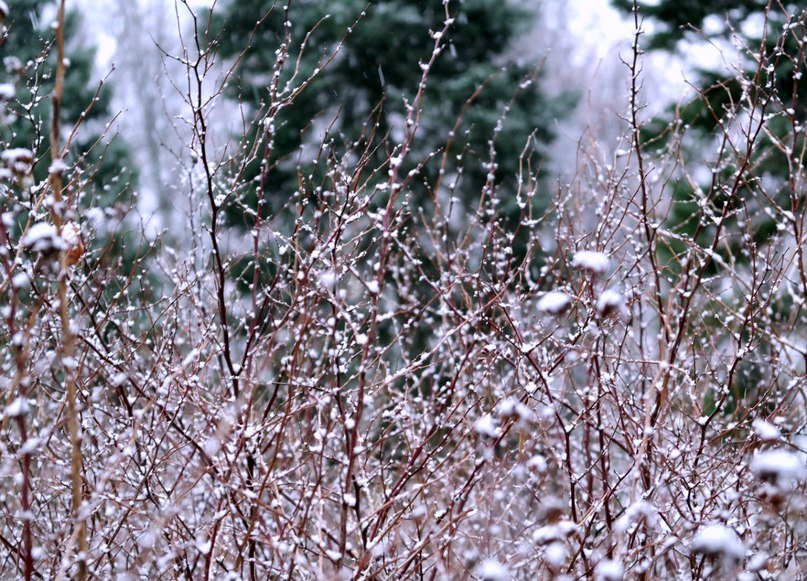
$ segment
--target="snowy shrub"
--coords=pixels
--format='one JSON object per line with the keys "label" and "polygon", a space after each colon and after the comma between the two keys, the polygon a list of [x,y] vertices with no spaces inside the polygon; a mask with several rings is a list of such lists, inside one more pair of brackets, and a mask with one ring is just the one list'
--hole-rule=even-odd
{"label": "snowy shrub", "polygon": [[[371,114],[356,141],[329,134],[281,165],[297,174],[296,185],[269,214],[273,147],[285,128],[273,124],[279,112],[304,93],[311,79],[296,75],[290,51],[307,40],[280,34],[262,108],[240,110],[244,132],[217,142],[210,128],[217,106],[237,84],[231,62],[220,63],[205,17],[191,12],[194,27],[175,61],[184,65],[182,143],[175,187],[188,211],[176,249],[153,238],[137,258],[124,260],[107,234],[134,226],[109,207],[80,208],[77,201],[90,185],[57,120],[49,139],[60,163],[40,182],[32,170],[50,162],[8,147],[2,155],[0,236],[2,369],[0,399],[0,553],[4,578],[368,579],[707,578],[799,578],[807,565],[805,502],[807,283],[804,125],[793,121],[786,143],[789,180],[770,185],[757,174],[756,144],[787,107],[790,96],[771,92],[764,80],[771,54],[750,52],[757,74],[739,79],[745,92],[711,113],[722,134],[697,162],[711,169],[712,186],[691,203],[695,236],[668,224],[673,187],[691,179],[680,145],[687,125],[669,126],[669,145],[660,149],[643,137],[640,29],[629,54],[624,142],[583,149],[575,178],[550,190],[533,161],[527,134],[519,175],[498,176],[494,146],[476,207],[458,203],[464,166],[448,134],[443,148],[415,158],[430,71],[449,50],[453,3],[446,1],[444,31],[432,31],[432,59],[411,62],[423,75],[405,101],[400,131],[377,136]],[[752,206],[772,217],[777,227],[765,238],[754,237]],[[518,192],[518,220],[500,212],[512,190]],[[804,24],[781,32],[804,41]],[[339,53],[323,54],[323,68]],[[804,51],[792,56],[802,70]]]}

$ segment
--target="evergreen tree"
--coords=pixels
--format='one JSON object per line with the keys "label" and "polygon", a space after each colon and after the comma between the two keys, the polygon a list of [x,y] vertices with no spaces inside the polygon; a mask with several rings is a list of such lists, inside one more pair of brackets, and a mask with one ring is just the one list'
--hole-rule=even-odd
{"label": "evergreen tree", "polygon": [[[266,85],[276,60],[276,49],[284,40],[284,23],[291,22],[290,63],[299,58],[299,46],[310,30],[297,79],[306,78],[345,37],[337,57],[321,69],[313,82],[277,120],[274,161],[294,156],[317,118],[329,124],[331,133],[349,144],[358,137],[377,104],[381,106],[376,135],[401,133],[405,110],[402,99],[412,101],[422,77],[418,64],[429,61],[434,47],[434,34],[444,29],[445,7],[441,0],[378,0],[369,4],[364,0],[315,0],[291,4],[288,17],[273,0],[251,2],[228,1],[218,23],[221,55],[229,58],[239,54],[251,42],[239,65],[239,96],[258,109],[267,102]],[[467,0],[447,5],[454,23],[448,31],[447,48],[438,58],[429,76],[414,158],[419,161],[443,146],[465,103],[482,83],[486,85],[466,112],[452,151],[463,154],[464,177],[457,194],[470,204],[476,201],[488,175],[489,141],[496,132],[496,181],[504,187],[514,184],[520,155],[532,131],[539,146],[551,140],[553,119],[565,109],[560,99],[548,99],[531,80],[532,69],[507,53],[511,41],[529,24],[532,14],[519,5],[499,0]],[[275,171],[270,184],[270,206],[282,203],[295,186],[291,169]],[[429,164],[423,172],[428,176],[435,175],[439,164]],[[501,116],[512,100],[503,126],[496,130]],[[514,201],[510,207],[500,209],[504,214],[518,212]],[[377,160],[389,153],[382,146]],[[255,23],[268,13],[257,29]],[[256,201],[245,200],[249,207]]]}
{"label": "evergreen tree", "polygon": [[[804,75],[804,47],[807,36],[807,11],[794,6],[755,0],[661,0],[639,8],[640,17],[652,20],[656,31],[648,36],[644,45],[656,50],[674,50],[685,42],[702,41],[704,37],[732,55],[734,46],[742,47],[738,69],[732,72],[696,67],[696,84],[701,88],[699,96],[649,121],[642,132],[646,147],[666,147],[671,136],[683,136],[677,147],[686,167],[708,164],[712,174],[695,181],[692,173],[671,181],[672,203],[664,230],[675,233],[658,246],[673,271],[681,265],[679,256],[690,256],[685,247],[689,240],[708,248],[716,227],[707,213],[728,218],[722,221],[721,244],[714,250],[719,259],[708,261],[708,272],[717,278],[728,262],[746,268],[748,278],[755,277],[749,246],[759,248],[770,240],[781,240],[776,231],[785,229],[798,241],[802,237],[800,223],[804,222],[805,196],[803,181],[805,141],[802,123],[807,116],[807,79]],[[746,360],[738,368],[724,412],[729,413],[758,388],[766,365]],[[803,316],[803,311],[788,293],[773,297],[767,311],[773,319],[786,320]],[[745,288],[735,286],[733,300],[728,293],[720,298],[727,303],[747,301]],[[711,413],[720,397],[710,388],[705,395],[705,409]],[[724,322],[706,313],[702,319],[719,330]],[[728,128],[738,116],[742,120],[740,134],[733,136]],[[615,5],[628,12],[634,9],[629,0],[614,0]],[[755,143],[749,152],[742,148],[743,140]],[[764,340],[757,350],[767,354],[769,347]],[[741,150],[731,151],[737,145],[726,145],[727,140],[741,144]]]}
{"label": "evergreen tree", "polygon": [[[51,95],[55,73],[56,53],[49,49],[54,37],[49,22],[44,20],[53,4],[46,0],[16,0],[10,5],[5,22],[6,32],[0,50],[4,65],[0,73],[0,82],[4,88],[4,121],[0,127],[0,138],[7,147],[35,147],[34,178],[44,180],[50,165],[49,136],[52,109]],[[97,186],[88,193],[101,198],[101,207],[118,201],[126,186],[135,177],[128,165],[128,155],[125,144],[119,139],[98,142],[112,116],[110,108],[112,92],[109,83],[99,87],[94,75],[95,48],[81,36],[81,15],[75,11],[67,11],[65,22],[65,33],[67,64],[61,111],[61,127],[66,139],[79,119],[83,124],[72,140],[71,151],[84,158],[66,160],[79,168],[92,167],[91,181]]]}
{"label": "evergreen tree", "polygon": [[[744,46],[743,75],[696,66],[696,84],[703,88],[700,95],[677,108],[681,126],[687,129],[688,135],[683,152],[685,160],[703,157],[703,146],[713,143],[722,131],[721,122],[725,113],[751,91],[751,97],[765,104],[766,129],[747,164],[749,180],[733,199],[723,195],[715,196],[715,204],[748,204],[748,211],[753,217],[753,235],[756,242],[763,242],[775,232],[777,221],[752,202],[752,191],[760,179],[764,180],[767,193],[785,211],[793,211],[789,180],[793,160],[776,142],[792,134],[793,124],[807,117],[807,79],[799,68],[807,23],[807,13],[794,6],[773,5],[761,0],[662,0],[638,7],[640,16],[654,23],[654,33],[642,37],[647,48],[672,51],[682,43],[702,41],[706,27],[709,39],[731,53],[733,40],[739,40]],[[689,235],[696,233],[696,221],[691,219],[697,211],[697,190],[708,191],[713,187],[711,183],[690,184],[686,179],[674,184],[674,202],[668,224],[674,230]],[[642,132],[647,141],[663,147],[670,132],[670,122],[676,112],[671,108],[667,113],[651,120]],[[614,0],[614,5],[627,12],[634,10],[631,0]],[[731,175],[737,167],[717,167],[716,179]],[[791,146],[791,152],[800,152],[804,139],[803,131]],[[681,245],[672,241],[671,246],[675,249]]]}

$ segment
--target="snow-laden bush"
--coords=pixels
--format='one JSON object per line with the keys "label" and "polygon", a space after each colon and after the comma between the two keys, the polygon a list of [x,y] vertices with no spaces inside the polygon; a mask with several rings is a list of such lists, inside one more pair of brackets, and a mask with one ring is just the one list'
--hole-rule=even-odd
{"label": "snow-laden bush", "polygon": [[[202,16],[179,61],[187,67],[188,137],[176,186],[189,203],[186,244],[177,251],[155,241],[130,265],[96,242],[108,209],[78,207],[82,170],[68,159],[41,184],[32,179],[30,166],[47,161],[8,154],[0,188],[3,346],[0,436],[0,540],[4,577],[482,579],[592,578],[797,577],[805,568],[804,456],[807,264],[805,260],[804,131],[794,123],[788,147],[791,170],[787,183],[767,184],[756,175],[755,146],[790,98],[766,92],[766,54],[757,54],[759,76],[741,79],[747,91],[714,114],[722,139],[702,158],[715,177],[692,211],[697,237],[667,226],[671,187],[691,177],[676,145],[688,128],[672,124],[670,146],[660,151],[642,138],[639,31],[631,55],[625,142],[611,160],[589,150],[575,180],[550,194],[525,147],[519,176],[497,176],[494,156],[476,208],[461,208],[453,195],[464,169],[451,140],[427,159],[411,159],[431,67],[441,59],[455,24],[447,1],[445,31],[431,33],[436,47],[408,101],[400,139],[375,134],[370,120],[363,140],[346,144],[327,134],[310,164],[299,161],[298,185],[275,215],[248,201],[272,195],[270,152],[281,131],[273,117],[306,89],[307,80],[290,75],[289,49],[305,39],[282,38],[263,109],[245,113],[245,122],[265,129],[257,140],[216,149],[207,122],[232,75],[213,79],[217,57]],[[749,202],[773,215],[777,226],[765,239],[752,235]],[[507,181],[517,193],[521,214],[514,224],[499,212]],[[774,203],[769,187],[790,191],[788,207]],[[368,166],[377,148],[389,154],[382,169]],[[536,214],[535,196],[551,196],[548,213]],[[436,181],[428,182],[422,164],[439,164]],[[231,210],[248,222],[244,231],[231,226]],[[55,126],[51,146],[62,154],[61,130]],[[804,40],[804,25],[783,31]],[[243,178],[257,164],[258,180]]]}

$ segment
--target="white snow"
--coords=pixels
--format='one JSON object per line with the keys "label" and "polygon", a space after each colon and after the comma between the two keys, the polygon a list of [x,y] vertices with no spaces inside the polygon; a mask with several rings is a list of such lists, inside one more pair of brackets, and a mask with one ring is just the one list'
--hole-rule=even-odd
{"label": "white snow", "polygon": [[2,83],[0,86],[0,101],[10,101],[15,98],[16,93],[15,86],[9,83]]}
{"label": "white snow", "polygon": [[11,164],[16,162],[22,159],[29,159],[33,157],[33,154],[31,150],[24,148],[12,148],[10,149],[4,150],[0,156],[4,162]]}
{"label": "white snow", "polygon": [[122,372],[118,373],[111,378],[111,384],[116,387],[120,386],[127,382],[129,378],[127,374]]}
{"label": "white snow", "polygon": [[690,547],[692,552],[706,555],[719,556],[736,560],[741,560],[745,555],[745,548],[740,539],[734,530],[724,525],[716,524],[705,526],[699,530],[691,542]]}
{"label": "white snow", "polygon": [[598,581],[619,581],[623,578],[624,570],[622,564],[614,560],[605,559],[598,564],[595,570],[595,576]]}
{"label": "white snow", "polygon": [[23,148],[14,148],[3,151],[0,157],[5,164],[7,168],[17,175],[24,175],[30,172],[34,157],[31,150]]}
{"label": "white snow", "polygon": [[603,314],[610,314],[621,310],[624,305],[624,297],[618,291],[611,289],[606,289],[598,298],[596,305],[597,311]]}
{"label": "white snow", "polygon": [[7,406],[5,410],[5,416],[10,418],[14,418],[22,416],[29,411],[29,405],[27,399],[21,397],[17,397],[12,403]]}
{"label": "white snow", "polygon": [[52,175],[64,173],[69,167],[64,160],[60,158],[53,161],[49,167],[48,173]]}
{"label": "white snow", "polygon": [[509,573],[501,563],[493,559],[487,559],[478,566],[475,572],[480,579],[487,581],[507,581],[511,578]]}
{"label": "white snow", "polygon": [[535,415],[529,407],[517,400],[509,397],[508,399],[502,400],[497,407],[496,411],[498,416],[505,418],[515,417],[519,420],[528,421],[535,419]]}
{"label": "white snow", "polygon": [[574,522],[567,520],[561,520],[555,524],[548,525],[541,527],[534,531],[532,537],[534,542],[539,545],[544,545],[564,539],[574,533],[578,526]]}
{"label": "white snow", "polygon": [[540,473],[545,473],[548,466],[545,457],[541,455],[535,455],[530,458],[526,463],[527,467],[535,470]]}
{"label": "white snow", "polygon": [[157,538],[157,534],[153,529],[148,529],[137,539],[138,545],[142,548],[147,549],[151,548],[155,545]]}
{"label": "white snow", "polygon": [[758,452],[751,461],[750,468],[755,475],[762,480],[772,481],[778,485],[801,481],[805,476],[805,463],[797,454],[781,449]]}
{"label": "white snow", "polygon": [[221,449],[221,443],[217,437],[211,437],[205,441],[202,447],[205,452],[210,456],[215,456]]}
{"label": "white snow", "polygon": [[752,429],[758,438],[763,441],[777,441],[780,437],[780,432],[776,426],[760,418],[756,418],[752,423]]}
{"label": "white snow", "polygon": [[20,240],[21,247],[34,251],[47,251],[59,246],[60,241],[56,227],[52,224],[45,222],[38,222],[31,226]]}
{"label": "white snow", "polygon": [[550,567],[557,568],[561,567],[564,563],[568,555],[568,551],[565,545],[560,542],[554,542],[545,549],[544,556],[544,560]]}
{"label": "white snow", "polygon": [[493,438],[498,437],[498,431],[493,418],[490,414],[486,414],[476,421],[473,428],[479,434]]}
{"label": "white snow", "polygon": [[760,552],[753,555],[748,561],[746,568],[749,571],[754,572],[762,570],[766,565],[770,557],[766,552]]}
{"label": "white snow", "polygon": [[74,248],[78,247],[81,241],[80,238],[80,232],[78,226],[72,222],[68,222],[62,226],[61,233],[61,237],[68,248]]}
{"label": "white snow", "polygon": [[319,282],[322,287],[327,290],[332,290],[335,288],[338,278],[337,274],[333,270],[329,270],[322,272],[319,276]]}
{"label": "white snow", "polygon": [[656,510],[653,505],[645,501],[638,501],[626,509],[623,515],[619,518],[615,524],[615,530],[620,533],[626,532],[630,527],[632,523],[636,523],[655,518]]}
{"label": "white snow", "polygon": [[555,315],[563,312],[568,308],[572,301],[572,297],[567,293],[559,291],[551,291],[544,294],[539,300],[537,304],[537,308],[539,312],[547,313]]}
{"label": "white snow", "polygon": [[594,251],[577,251],[573,257],[571,265],[576,268],[587,271],[593,274],[604,274],[608,268],[610,262],[608,256],[602,252]]}

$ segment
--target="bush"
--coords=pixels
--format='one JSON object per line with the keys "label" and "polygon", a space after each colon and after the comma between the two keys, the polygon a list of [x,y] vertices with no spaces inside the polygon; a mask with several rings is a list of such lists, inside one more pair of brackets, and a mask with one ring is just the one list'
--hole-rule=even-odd
{"label": "bush", "polygon": [[[241,178],[248,164],[270,159],[277,130],[273,120],[310,82],[301,78],[279,87],[291,38],[282,39],[264,107],[246,125],[264,128],[256,141],[244,134],[243,146],[220,150],[211,144],[210,114],[232,77],[217,72],[216,49],[200,20],[180,59],[186,65],[190,131],[182,192],[188,197],[188,252],[175,252],[154,240],[129,268],[94,241],[134,223],[101,208],[77,213],[83,182],[69,160],[51,167],[47,182],[31,178],[38,159],[21,150],[5,149],[0,230],[3,306],[0,541],[4,576],[207,578],[561,578],[797,576],[805,570],[804,459],[807,263],[804,258],[804,127],[795,119],[781,144],[791,162],[786,206],[774,201],[756,170],[755,146],[788,112],[787,99],[760,82],[771,54],[753,54],[758,70],[737,80],[745,92],[714,115],[722,131],[713,152],[699,161],[712,170],[712,185],[687,202],[694,231],[666,228],[678,183],[692,181],[677,147],[688,127],[673,123],[664,151],[642,142],[640,30],[636,21],[624,149],[609,160],[587,150],[575,179],[550,195],[541,188],[527,133],[518,176],[497,176],[494,147],[487,169],[490,176],[471,209],[457,199],[464,169],[448,144],[421,159],[412,159],[431,63],[411,98],[400,141],[374,134],[371,117],[362,138],[347,144],[328,134],[311,161],[298,163],[297,188],[271,216],[260,203],[249,214],[249,233],[226,228],[225,214],[245,196],[262,201],[273,165],[265,162],[257,180]],[[754,241],[750,206],[774,220],[777,228],[764,241]],[[516,191],[517,222],[501,211],[504,192]],[[783,32],[804,42],[805,16]],[[430,202],[414,201],[413,184],[430,192]],[[369,164],[378,150],[388,152],[380,171]],[[51,151],[62,151],[58,123],[51,137]],[[549,210],[536,214],[536,195]],[[433,34],[436,50],[447,36]]]}

